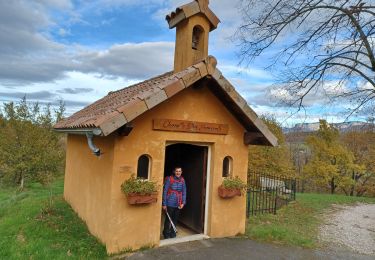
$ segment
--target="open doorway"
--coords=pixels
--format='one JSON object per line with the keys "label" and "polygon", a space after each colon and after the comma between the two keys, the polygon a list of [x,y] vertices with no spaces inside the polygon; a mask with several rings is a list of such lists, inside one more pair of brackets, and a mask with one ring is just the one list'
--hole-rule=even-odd
{"label": "open doorway", "polygon": [[[184,177],[186,183],[187,191],[186,206],[181,210],[180,214],[178,226],[179,231],[176,237],[182,237],[197,234],[204,234],[206,195],[207,171],[208,147],[191,144],[181,143],[166,145],[165,155],[164,174],[164,178],[173,174],[174,167],[178,166],[182,167],[183,172],[182,176]],[[163,227],[164,222],[162,218],[161,226]]]}

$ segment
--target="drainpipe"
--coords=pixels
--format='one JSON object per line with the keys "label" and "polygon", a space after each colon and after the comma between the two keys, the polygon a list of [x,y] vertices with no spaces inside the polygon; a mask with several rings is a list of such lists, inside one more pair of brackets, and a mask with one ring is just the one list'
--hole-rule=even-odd
{"label": "drainpipe", "polygon": [[94,144],[93,140],[93,136],[94,136],[92,132],[87,132],[86,135],[89,148],[90,148],[94,155],[99,156],[100,156],[101,153],[99,148]]}
{"label": "drainpipe", "polygon": [[103,134],[100,128],[88,128],[84,129],[55,129],[55,131],[64,133],[73,134],[86,135],[87,139],[87,142],[90,149],[93,153],[94,155],[99,156],[101,155],[101,150],[94,144],[93,139],[94,136],[100,136]]}

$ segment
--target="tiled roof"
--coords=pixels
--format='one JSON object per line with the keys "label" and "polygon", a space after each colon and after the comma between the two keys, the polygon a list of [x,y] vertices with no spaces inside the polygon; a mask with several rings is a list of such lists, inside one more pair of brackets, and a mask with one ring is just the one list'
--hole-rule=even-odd
{"label": "tiled roof", "polygon": [[103,117],[109,116],[117,112],[115,111],[125,105],[134,103],[141,99],[145,96],[161,89],[157,87],[161,82],[168,82],[168,77],[172,75],[172,71],[162,75],[128,87],[108,93],[108,95],[100,99],[95,102],[55,125],[55,128],[82,128],[99,127],[98,121]]}
{"label": "tiled roof", "polygon": [[183,5],[179,7],[173,12],[172,12],[166,16],[166,19],[169,25],[170,29],[175,27],[177,24],[190,17],[199,13],[201,13],[205,15],[210,22],[210,31],[211,31],[217,28],[217,26],[220,21],[218,18],[207,5],[208,1],[204,1],[196,0],[188,4]]}
{"label": "tiled roof", "polygon": [[54,127],[57,130],[62,130],[67,132],[82,129],[100,128],[103,135],[107,136],[135,118],[183,90],[191,86],[200,79],[207,78],[211,79],[213,83],[210,88],[222,101],[243,125],[248,132],[248,137],[244,137],[250,142],[255,143],[254,138],[263,144],[273,145],[277,145],[277,139],[269,130],[247,103],[216,67],[217,60],[212,56],[208,56],[206,59],[177,73],[169,72],[134,85],[110,93],[106,96],[81,110],[69,117],[57,123]]}
{"label": "tiled roof", "polygon": [[202,61],[197,64],[186,69],[178,73],[169,72],[134,85],[124,88],[120,90],[108,93],[108,95],[79,111],[67,118],[57,123],[54,127],[55,129],[80,128],[100,128],[106,136],[139,115],[155,106],[201,78],[207,75],[206,61]]}

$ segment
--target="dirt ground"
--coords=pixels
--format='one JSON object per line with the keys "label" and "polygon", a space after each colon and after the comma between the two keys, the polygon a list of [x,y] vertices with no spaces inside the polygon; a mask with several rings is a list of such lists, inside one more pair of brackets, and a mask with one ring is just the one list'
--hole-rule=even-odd
{"label": "dirt ground", "polygon": [[349,250],[357,253],[375,256],[375,204],[355,204],[357,205],[349,206],[335,205],[330,211],[325,214],[325,223],[320,228],[320,232],[319,239],[331,249],[336,251],[345,250]]}

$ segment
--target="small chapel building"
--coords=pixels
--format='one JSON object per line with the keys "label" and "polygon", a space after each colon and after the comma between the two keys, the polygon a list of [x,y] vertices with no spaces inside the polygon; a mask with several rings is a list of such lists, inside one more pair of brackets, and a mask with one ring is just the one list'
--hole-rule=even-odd
{"label": "small chapel building", "polygon": [[222,184],[223,176],[238,176],[246,182],[248,165],[248,144],[276,146],[278,141],[262,121],[218,69],[216,59],[208,54],[209,32],[215,29],[220,21],[208,6],[208,0],[196,0],[178,8],[166,17],[170,28],[176,28],[176,40],[173,70],[142,82],[113,92],[56,124],[55,130],[67,133],[66,162],[64,193],[64,198],[87,224],[89,231],[105,244],[108,253],[116,253],[128,248],[137,249],[144,246],[159,246],[166,242],[161,238],[162,220],[162,190],[158,194],[157,203],[138,206],[128,204],[119,186],[133,175],[155,180],[162,186],[165,177],[171,174],[174,166],[182,166],[188,192],[186,207],[182,210],[180,220],[187,238],[213,238],[231,236],[245,232],[246,216],[246,196],[240,196],[230,199],[223,199],[218,196],[218,187]]}

